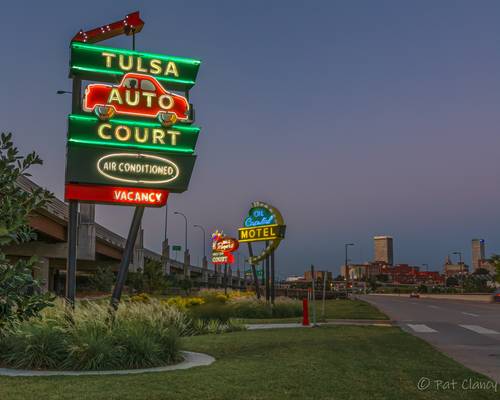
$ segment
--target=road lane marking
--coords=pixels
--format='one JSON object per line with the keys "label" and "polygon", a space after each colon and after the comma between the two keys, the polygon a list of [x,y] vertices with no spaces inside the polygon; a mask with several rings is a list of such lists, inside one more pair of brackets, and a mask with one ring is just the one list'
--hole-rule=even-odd
{"label": "road lane marking", "polygon": [[479,315],[477,314],[465,312],[462,312],[462,314],[475,317],[479,317]]}
{"label": "road lane marking", "polygon": [[418,333],[436,333],[437,331],[431,328],[426,325],[422,324],[407,324],[411,329]]}
{"label": "road lane marking", "polygon": [[441,307],[436,306],[432,305],[428,305],[428,307],[436,309],[440,309]]}
{"label": "road lane marking", "polygon": [[500,334],[500,332],[495,331],[490,329],[475,325],[459,325],[464,328],[480,334]]}

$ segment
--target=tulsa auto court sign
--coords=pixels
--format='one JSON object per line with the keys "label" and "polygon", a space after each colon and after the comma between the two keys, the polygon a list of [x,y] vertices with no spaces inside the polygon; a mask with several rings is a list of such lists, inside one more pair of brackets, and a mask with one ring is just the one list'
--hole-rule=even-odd
{"label": "tulsa auto court sign", "polygon": [[74,200],[131,205],[160,206],[165,204],[169,192],[182,192],[187,190],[196,158],[194,152],[200,128],[192,125],[193,113],[192,106],[184,95],[174,91],[188,91],[195,83],[200,61],[192,59],[113,48],[75,41],[71,45],[70,77],[97,82],[86,85],[81,110],[68,116],[68,135],[66,181],[66,200]]}

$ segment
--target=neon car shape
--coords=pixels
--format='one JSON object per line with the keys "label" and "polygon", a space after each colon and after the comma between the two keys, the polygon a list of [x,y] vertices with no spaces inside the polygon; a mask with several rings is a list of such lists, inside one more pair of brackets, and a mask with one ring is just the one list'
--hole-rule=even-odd
{"label": "neon car shape", "polygon": [[189,103],[185,97],[167,91],[163,87],[154,77],[135,73],[126,73],[120,84],[116,86],[101,84],[91,84],[86,87],[83,104],[83,109],[88,112],[95,112],[100,119],[105,120],[111,118],[116,114],[121,114],[145,117],[156,117],[164,125],[168,126],[174,123],[178,120],[185,121],[189,119]]}

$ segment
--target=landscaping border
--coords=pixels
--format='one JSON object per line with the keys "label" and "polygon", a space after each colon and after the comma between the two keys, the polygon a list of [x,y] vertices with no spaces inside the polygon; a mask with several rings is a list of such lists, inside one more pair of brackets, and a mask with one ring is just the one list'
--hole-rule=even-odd
{"label": "landscaping border", "polygon": [[140,369],[119,370],[103,371],[51,371],[47,370],[43,371],[33,370],[24,370],[5,368],[0,368],[0,376],[8,376],[13,377],[17,376],[26,377],[31,376],[35,377],[46,376],[74,376],[97,375],[121,375],[145,373],[156,372],[162,372],[187,369],[200,366],[207,366],[212,364],[216,359],[208,354],[185,351],[181,351],[184,360],[177,364],[159,367]]}

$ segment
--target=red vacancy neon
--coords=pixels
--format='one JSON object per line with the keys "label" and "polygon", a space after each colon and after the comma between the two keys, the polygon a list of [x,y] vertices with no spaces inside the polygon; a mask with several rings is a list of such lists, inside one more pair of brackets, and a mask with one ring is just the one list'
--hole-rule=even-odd
{"label": "red vacancy neon", "polygon": [[111,204],[124,205],[139,205],[151,207],[160,207],[166,204],[168,196],[168,191],[164,190],[120,187],[110,186],[80,185],[82,184],[66,184],[65,189],[65,201],[76,200],[84,202],[90,202]]}
{"label": "red vacancy neon", "polygon": [[169,125],[177,120],[187,120],[189,117],[189,103],[185,97],[169,92],[153,77],[146,75],[134,73],[127,73],[123,78],[121,82],[118,86],[114,86],[101,84],[91,84],[86,87],[83,109],[88,112],[94,111],[100,119],[109,119],[115,114],[121,114],[148,117],[157,117],[162,123],[167,122]]}

